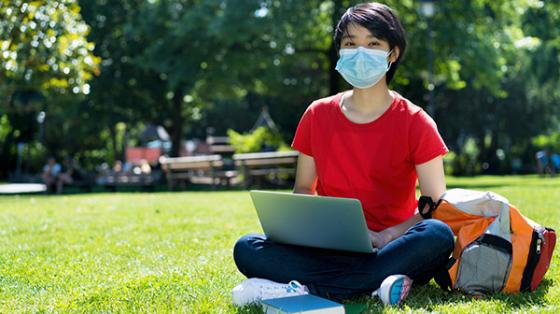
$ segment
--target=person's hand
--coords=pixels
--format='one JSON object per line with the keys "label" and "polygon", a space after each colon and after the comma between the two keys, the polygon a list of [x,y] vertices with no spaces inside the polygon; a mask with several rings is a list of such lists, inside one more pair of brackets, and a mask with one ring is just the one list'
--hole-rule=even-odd
{"label": "person's hand", "polygon": [[379,232],[371,231],[373,230],[368,230],[368,232],[369,238],[372,243],[373,246],[377,248],[381,248],[391,241],[392,237],[390,233],[387,229],[384,230]]}

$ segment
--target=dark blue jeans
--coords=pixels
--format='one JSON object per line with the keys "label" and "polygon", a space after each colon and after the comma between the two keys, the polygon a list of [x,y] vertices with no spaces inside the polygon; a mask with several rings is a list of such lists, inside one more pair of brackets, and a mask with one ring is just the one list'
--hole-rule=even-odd
{"label": "dark blue jeans", "polygon": [[337,300],[341,300],[370,293],[378,288],[386,277],[393,274],[406,274],[418,284],[426,283],[439,271],[444,267],[454,246],[453,234],[449,227],[439,220],[428,219],[415,224],[403,235],[389,243],[375,254],[356,253],[296,246],[274,243],[262,235],[247,235],[238,240],[234,248],[234,259],[239,271],[249,278],[254,277],[264,278],[279,282],[286,283],[292,280],[297,280],[308,287],[311,293],[317,295]]}

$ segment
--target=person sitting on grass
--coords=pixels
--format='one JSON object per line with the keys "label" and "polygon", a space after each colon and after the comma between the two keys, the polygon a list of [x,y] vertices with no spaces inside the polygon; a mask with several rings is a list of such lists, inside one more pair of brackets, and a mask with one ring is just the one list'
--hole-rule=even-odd
{"label": "person sitting on grass", "polygon": [[372,294],[387,277],[400,274],[399,280],[388,286],[395,297],[390,304],[398,304],[406,297],[411,279],[420,284],[427,283],[446,263],[454,246],[453,234],[449,227],[441,221],[421,218],[417,211],[416,184],[418,179],[422,194],[437,200],[446,190],[442,157],[448,150],[438,131],[435,123],[426,112],[396,92],[387,88],[406,49],[405,33],[397,16],[390,7],[378,3],[365,3],[351,7],[342,16],[335,29],[334,39],[339,55],[336,69],[353,89],[315,101],[307,108],[298,125],[292,145],[299,153],[294,193],[316,194],[326,196],[355,198],[361,201],[372,244],[379,249],[376,253],[364,254],[285,245],[273,242],[262,235],[245,235],[234,246],[233,254],[238,270],[248,278],[233,289],[233,301],[238,307],[265,299],[309,293],[336,300],[341,300]]}

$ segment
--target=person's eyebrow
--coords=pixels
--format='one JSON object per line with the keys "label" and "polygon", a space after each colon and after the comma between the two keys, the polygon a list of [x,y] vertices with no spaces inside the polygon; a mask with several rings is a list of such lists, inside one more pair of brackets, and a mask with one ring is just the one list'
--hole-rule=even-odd
{"label": "person's eyebrow", "polygon": [[[356,38],[356,36],[351,34],[346,33],[344,34],[343,34],[341,39],[352,39]],[[379,38],[373,35],[370,34],[366,36],[366,38],[371,39],[381,40]]]}

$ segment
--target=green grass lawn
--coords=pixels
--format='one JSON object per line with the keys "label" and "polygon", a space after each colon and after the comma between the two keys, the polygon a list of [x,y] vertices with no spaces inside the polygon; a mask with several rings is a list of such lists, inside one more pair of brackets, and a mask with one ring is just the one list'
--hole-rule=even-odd
{"label": "green grass lawn", "polygon": [[[261,230],[247,191],[228,192],[132,193],[67,195],[59,196],[14,196],[0,197],[0,313],[23,312],[151,312],[232,313],[239,311],[231,303],[230,290],[244,277],[236,270],[232,257],[232,247],[239,236]],[[477,313],[514,312],[555,313],[560,309],[559,258],[557,249],[552,265],[537,292],[514,295],[500,295],[479,299],[443,292],[432,282],[429,286],[415,287],[402,308],[383,307],[376,299],[362,299],[357,302],[367,302],[368,312],[448,312]],[[505,196],[525,214],[543,225],[560,229],[560,178],[516,177],[448,178],[448,186],[494,191]],[[257,312],[255,307],[248,307],[239,312]]]}

